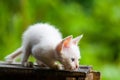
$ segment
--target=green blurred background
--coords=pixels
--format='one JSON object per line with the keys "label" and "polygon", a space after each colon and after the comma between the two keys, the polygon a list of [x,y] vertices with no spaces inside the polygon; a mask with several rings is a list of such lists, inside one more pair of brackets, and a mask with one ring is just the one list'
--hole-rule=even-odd
{"label": "green blurred background", "polygon": [[79,45],[81,49],[81,54],[82,58],[80,62],[80,64],[85,65],[92,65],[94,69],[100,71],[102,75],[102,80],[120,80],[120,0],[0,0],[0,60],[4,60],[5,56],[13,51],[20,46],[21,46],[21,38],[22,34],[29,25],[34,24],[40,22],[47,22],[59,28],[63,35],[63,37],[70,35],[72,35],[75,37],[81,34],[85,35],[84,36]]}

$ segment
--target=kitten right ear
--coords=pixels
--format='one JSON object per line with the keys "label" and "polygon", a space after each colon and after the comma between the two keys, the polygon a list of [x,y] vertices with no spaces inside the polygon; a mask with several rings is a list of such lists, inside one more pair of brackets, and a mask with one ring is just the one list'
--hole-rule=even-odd
{"label": "kitten right ear", "polygon": [[79,42],[83,36],[83,34],[73,39],[73,43],[76,45],[78,45]]}

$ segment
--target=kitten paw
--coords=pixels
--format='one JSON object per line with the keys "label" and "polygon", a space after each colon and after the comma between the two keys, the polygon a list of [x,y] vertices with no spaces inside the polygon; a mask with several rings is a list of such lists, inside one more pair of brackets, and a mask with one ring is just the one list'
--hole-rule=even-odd
{"label": "kitten paw", "polygon": [[60,70],[64,70],[64,69],[63,65],[58,65],[58,69]]}
{"label": "kitten paw", "polygon": [[31,62],[24,62],[23,65],[25,67],[33,67],[33,63]]}
{"label": "kitten paw", "polygon": [[56,64],[55,67],[55,69],[60,70],[64,70],[64,69],[63,65],[60,64]]}

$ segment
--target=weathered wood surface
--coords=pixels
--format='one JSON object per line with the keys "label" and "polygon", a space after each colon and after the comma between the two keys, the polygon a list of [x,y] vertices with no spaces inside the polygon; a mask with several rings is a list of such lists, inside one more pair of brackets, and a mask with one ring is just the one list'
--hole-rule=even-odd
{"label": "weathered wood surface", "polygon": [[7,65],[9,64],[0,63],[0,80],[9,80],[7,79],[14,80],[100,80],[100,72],[97,72],[93,71],[91,67],[89,66],[80,66],[79,70],[77,71],[73,71],[57,70],[53,70],[46,67],[39,67],[36,65],[34,65],[34,66],[30,68],[31,67],[24,67],[20,64],[13,64]]}

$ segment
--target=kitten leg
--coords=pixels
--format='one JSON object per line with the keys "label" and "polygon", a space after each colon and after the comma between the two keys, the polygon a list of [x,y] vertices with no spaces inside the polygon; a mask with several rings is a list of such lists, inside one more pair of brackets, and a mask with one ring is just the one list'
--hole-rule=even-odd
{"label": "kitten leg", "polygon": [[10,64],[14,61],[16,60],[14,59],[22,53],[22,47],[18,48],[17,50],[5,57],[5,61],[9,64]]}
{"label": "kitten leg", "polygon": [[33,64],[32,62],[28,62],[28,58],[29,58],[31,52],[29,47],[27,45],[24,49],[23,47],[23,52],[21,60],[22,61],[22,65],[26,67],[30,67],[34,65]]}

